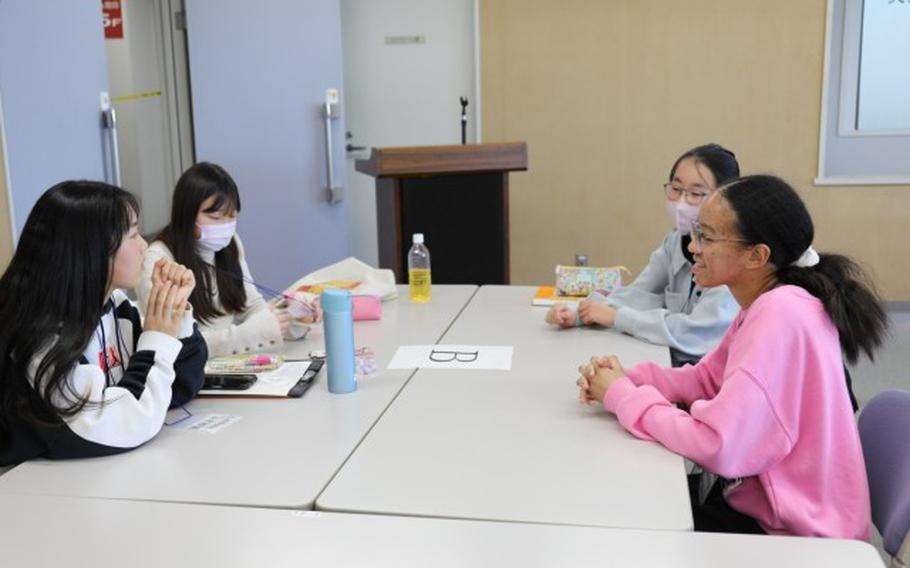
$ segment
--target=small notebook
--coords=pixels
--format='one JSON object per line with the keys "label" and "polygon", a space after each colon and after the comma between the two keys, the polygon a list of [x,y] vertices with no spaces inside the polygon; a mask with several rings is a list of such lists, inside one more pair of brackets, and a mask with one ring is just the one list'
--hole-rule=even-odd
{"label": "small notebook", "polygon": [[584,300],[587,296],[568,296],[559,294],[558,289],[554,286],[542,286],[537,289],[535,294],[532,298],[531,304],[535,306],[551,306],[558,303],[571,302],[578,302]]}

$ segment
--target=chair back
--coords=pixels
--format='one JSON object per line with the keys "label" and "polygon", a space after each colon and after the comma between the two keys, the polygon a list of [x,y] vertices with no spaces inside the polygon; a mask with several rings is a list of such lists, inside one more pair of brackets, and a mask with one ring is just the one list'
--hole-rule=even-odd
{"label": "chair back", "polygon": [[882,535],[884,548],[895,559],[895,565],[900,565],[908,560],[902,557],[910,553],[910,541],[907,537],[910,530],[910,391],[890,390],[876,395],[862,410],[858,423],[870,488],[872,520]]}

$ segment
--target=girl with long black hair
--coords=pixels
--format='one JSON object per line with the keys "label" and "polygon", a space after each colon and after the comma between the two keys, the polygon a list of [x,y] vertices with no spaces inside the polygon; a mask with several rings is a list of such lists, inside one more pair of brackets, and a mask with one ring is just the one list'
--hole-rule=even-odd
{"label": "girl with long black hair", "polygon": [[181,405],[194,396],[202,385],[206,351],[204,340],[195,328],[191,311],[186,310],[186,301],[195,284],[192,273],[177,264],[163,262],[156,267],[151,306],[143,328],[138,311],[119,288],[135,287],[142,274],[142,261],[147,245],[138,232],[138,205],[134,197],[122,189],[99,182],[67,181],[53,186],[40,197],[28,217],[10,265],[0,279],[0,419],[0,465],[11,465],[34,457],[69,458],[114,454],[133,448],[151,439],[161,429],[168,406]]}
{"label": "girl with long black hair", "polygon": [[[771,176],[749,176],[729,183],[708,200],[694,226],[692,244],[696,283],[705,286],[728,285],[741,309],[720,344],[695,365],[672,370],[645,363],[624,371],[616,357],[596,357],[579,368],[580,400],[603,404],[633,435],[658,442],[720,477],[710,490],[690,484],[696,530],[821,536],[869,540],[871,526],[868,484],[843,361],[854,363],[863,352],[871,359],[887,331],[886,314],[870,280],[853,260],[837,254],[820,254],[813,248],[814,228],[810,215],[796,192],[784,180]],[[689,411],[678,409],[673,403],[684,403]]]}
{"label": "girl with long black hair", "polygon": [[288,311],[266,301],[257,289],[248,268],[242,243],[236,231],[237,218],[242,208],[237,184],[226,171],[216,164],[201,162],[187,169],[178,180],[174,191],[170,221],[151,244],[144,264],[144,276],[136,290],[141,310],[148,303],[155,262],[161,259],[174,260],[192,270],[199,284],[188,297],[212,357],[275,349],[281,346],[284,336],[294,336],[294,322]]}

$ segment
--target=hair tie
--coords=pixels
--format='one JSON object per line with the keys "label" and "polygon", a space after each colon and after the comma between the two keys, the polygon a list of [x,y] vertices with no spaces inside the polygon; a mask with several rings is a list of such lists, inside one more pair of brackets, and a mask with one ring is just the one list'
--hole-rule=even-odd
{"label": "hair tie", "polygon": [[790,265],[801,268],[808,268],[813,267],[819,263],[820,258],[816,250],[810,245],[802,254],[799,258]]}

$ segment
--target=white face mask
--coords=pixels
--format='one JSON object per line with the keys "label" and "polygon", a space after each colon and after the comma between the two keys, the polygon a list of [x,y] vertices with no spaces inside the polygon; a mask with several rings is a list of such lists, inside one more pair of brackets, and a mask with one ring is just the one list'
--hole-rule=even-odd
{"label": "white face mask", "polygon": [[229,245],[236,231],[237,220],[233,220],[225,223],[196,225],[201,235],[197,241],[197,247],[202,250],[215,253],[223,249]]}
{"label": "white face mask", "polygon": [[666,201],[666,211],[671,221],[677,230],[682,234],[689,234],[691,231],[692,223],[697,220],[700,206],[690,205],[681,199],[678,201]]}

